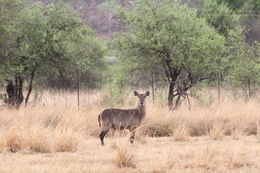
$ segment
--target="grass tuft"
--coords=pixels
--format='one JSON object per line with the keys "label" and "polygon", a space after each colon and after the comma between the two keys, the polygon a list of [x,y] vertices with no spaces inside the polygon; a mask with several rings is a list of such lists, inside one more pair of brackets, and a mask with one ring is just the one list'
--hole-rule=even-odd
{"label": "grass tuft", "polygon": [[208,169],[213,166],[212,165],[217,154],[215,149],[211,147],[207,147],[201,154],[197,155],[197,157],[195,161],[195,165],[198,167],[204,168],[207,169]]}
{"label": "grass tuft", "polygon": [[81,141],[80,135],[77,134],[80,133],[71,129],[61,129],[56,131],[54,137],[55,140],[54,145],[54,151],[57,152],[73,152],[77,151],[77,149]]}
{"label": "grass tuft", "polygon": [[115,161],[116,165],[120,168],[128,167],[132,168],[136,168],[136,166],[133,162],[133,154],[129,152],[126,148],[118,148],[116,154]]}
{"label": "grass tuft", "polygon": [[51,134],[51,132],[44,128],[35,126],[37,127],[35,127],[29,130],[26,141],[27,145],[31,151],[36,152],[44,153],[48,153],[52,151],[52,148],[50,140],[49,134]]}
{"label": "grass tuft", "polygon": [[173,137],[174,141],[187,141],[188,139],[189,132],[187,128],[185,123],[184,123],[180,125],[175,129],[173,131]]}
{"label": "grass tuft", "polygon": [[218,124],[213,124],[213,126],[209,131],[209,135],[211,139],[216,140],[220,140],[222,139],[224,135],[224,131],[222,125]]}
{"label": "grass tuft", "polygon": [[237,154],[237,153],[234,152],[234,153],[230,155],[227,159],[227,163],[226,161],[227,166],[231,169],[235,169],[240,168],[245,166],[249,166],[250,164],[245,157],[242,156]]}
{"label": "grass tuft", "polygon": [[21,134],[20,135],[17,131],[13,130],[9,130],[4,137],[5,141],[6,149],[8,152],[17,152],[23,150],[25,146],[25,141]]}

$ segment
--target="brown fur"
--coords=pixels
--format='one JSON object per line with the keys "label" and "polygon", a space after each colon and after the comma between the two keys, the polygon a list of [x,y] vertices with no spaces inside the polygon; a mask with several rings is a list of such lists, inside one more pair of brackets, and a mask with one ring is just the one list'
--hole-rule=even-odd
{"label": "brown fur", "polygon": [[111,128],[118,130],[128,129],[131,132],[130,141],[132,143],[134,142],[135,130],[141,123],[145,116],[145,100],[146,96],[149,96],[149,91],[148,91],[144,94],[138,94],[135,90],[134,95],[139,98],[139,103],[136,109],[128,109],[124,110],[120,109],[107,109],[103,111],[99,114],[98,119],[99,125],[101,129],[100,138],[102,146],[104,144],[103,140],[105,136]]}

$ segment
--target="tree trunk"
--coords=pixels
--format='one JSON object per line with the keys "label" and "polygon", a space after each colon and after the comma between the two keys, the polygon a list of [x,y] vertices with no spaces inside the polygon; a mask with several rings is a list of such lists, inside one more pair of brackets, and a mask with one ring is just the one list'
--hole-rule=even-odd
{"label": "tree trunk", "polygon": [[169,85],[168,98],[168,106],[171,110],[173,108],[173,104],[174,94],[174,88],[175,84],[171,82]]}
{"label": "tree trunk", "polygon": [[18,92],[18,98],[17,103],[20,107],[20,105],[23,101],[24,100],[23,91],[23,79],[20,75],[18,78],[19,80],[18,84],[19,82],[18,87],[19,85]]}
{"label": "tree trunk", "polygon": [[7,98],[3,101],[8,105],[12,107],[19,108],[24,99],[23,94],[23,79],[20,75],[15,76],[14,84],[13,81],[9,81],[9,82],[6,88],[6,91],[8,95],[8,98]]}
{"label": "tree trunk", "polygon": [[12,98],[14,96],[15,92],[15,90],[14,85],[12,80],[11,79],[8,83],[7,87],[6,85],[7,99],[8,99]]}
{"label": "tree trunk", "polygon": [[220,103],[221,92],[220,87],[220,72],[219,72],[217,81],[218,95],[218,102]]}
{"label": "tree trunk", "polygon": [[178,96],[176,100],[174,109],[176,109],[180,106],[181,102],[182,93],[178,93]]}
{"label": "tree trunk", "polygon": [[80,101],[80,97],[79,99],[80,94],[79,91],[80,93],[79,88],[79,73],[77,69],[76,73],[77,79],[77,97],[78,109],[79,111]]}
{"label": "tree trunk", "polygon": [[155,94],[154,91],[155,93],[154,88],[154,72],[152,72],[152,93],[153,105],[155,101]]}
{"label": "tree trunk", "polygon": [[[169,109],[172,109],[173,107],[174,91],[175,85],[178,77],[181,72],[181,69],[172,69],[171,64],[171,59],[169,54],[167,53],[166,59],[163,62],[163,64],[165,72],[167,78],[169,83],[168,100],[168,105]],[[167,52],[166,50],[165,52]]]}
{"label": "tree trunk", "polygon": [[251,89],[251,82],[249,78],[248,80],[248,88],[249,98],[250,98],[252,94]]}
{"label": "tree trunk", "polygon": [[35,71],[34,69],[31,74],[31,76],[29,86],[27,95],[25,99],[25,105],[26,107],[29,100],[30,95],[32,90],[34,77]]}

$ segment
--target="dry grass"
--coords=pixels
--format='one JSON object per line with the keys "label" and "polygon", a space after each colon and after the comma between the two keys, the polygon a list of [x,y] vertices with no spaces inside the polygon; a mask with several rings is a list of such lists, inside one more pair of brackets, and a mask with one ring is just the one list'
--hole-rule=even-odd
{"label": "dry grass", "polygon": [[[208,90],[209,94],[213,94],[213,103],[207,103],[196,100],[191,98],[191,111],[185,102],[178,110],[170,111],[162,105],[161,100],[156,100],[154,107],[148,97],[147,108],[147,115],[142,126],[136,131],[136,141],[132,146],[129,142],[129,132],[115,133],[110,132],[105,139],[105,146],[101,147],[98,137],[99,132],[97,118],[99,112],[106,108],[100,105],[101,94],[97,93],[82,92],[80,109],[77,108],[76,94],[67,92],[55,93],[49,91],[42,94],[41,98],[33,101],[32,105],[15,111],[0,106],[0,172],[128,172],[161,172],[240,172],[257,172],[260,168],[260,151],[259,142],[260,102],[259,96],[249,100],[233,99],[227,91],[220,102],[214,102],[215,95],[214,91]],[[131,95],[127,96],[128,103],[135,103],[135,98]],[[135,107],[127,104],[117,106],[121,108]]]}
{"label": "dry grass", "polygon": [[83,135],[77,134],[81,132],[76,132],[71,129],[61,129],[57,131],[56,132],[54,138],[55,139],[56,139],[54,147],[54,151],[59,152],[75,152],[77,149],[80,143],[82,143],[83,139],[82,138]]}
{"label": "dry grass", "polygon": [[210,169],[210,168],[215,166],[214,165],[215,158],[217,155],[218,154],[216,149],[211,147],[212,148],[207,147],[203,152],[199,155],[198,154],[195,162],[195,164],[196,166],[201,168]]}
{"label": "dry grass", "polygon": [[115,160],[116,165],[120,168],[128,167],[133,168],[137,167],[136,166],[133,162],[133,158],[134,158],[133,154],[125,148],[121,147],[117,149]]}
{"label": "dry grass", "polygon": [[[23,149],[24,149],[25,145],[25,142],[24,137],[21,133],[17,132],[16,133],[14,129],[11,129],[7,131],[2,138],[3,142],[1,142],[5,144],[5,150],[11,152],[17,152]],[[2,147],[4,147],[3,145]]]}
{"label": "dry grass", "polygon": [[172,134],[174,141],[185,141],[189,138],[187,138],[189,135],[188,128],[187,130],[186,123],[182,123],[184,124],[180,124],[177,128],[173,130],[173,134]]}
{"label": "dry grass", "polygon": [[223,138],[224,134],[224,130],[222,126],[223,125],[217,124],[213,124],[213,126],[209,131],[209,135],[211,139],[215,140],[219,140]]}

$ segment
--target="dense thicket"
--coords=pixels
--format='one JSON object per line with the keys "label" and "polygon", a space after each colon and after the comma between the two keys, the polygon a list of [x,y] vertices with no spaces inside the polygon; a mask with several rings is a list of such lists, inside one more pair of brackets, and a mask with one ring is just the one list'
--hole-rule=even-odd
{"label": "dense thicket", "polygon": [[[5,15],[1,15],[2,32],[1,43],[4,45],[0,47],[1,56],[1,74],[2,82],[9,80],[8,88],[9,90],[8,96],[5,101],[13,105],[20,105],[24,98],[27,104],[35,80],[48,86],[55,86],[59,87],[64,85],[63,81],[55,83],[55,81],[66,78],[70,84],[77,74],[96,74],[98,77],[104,63],[102,59],[103,55],[103,49],[95,38],[92,30],[84,24],[78,13],[74,11],[71,6],[61,1],[56,1],[47,5],[40,3],[33,3],[29,5],[20,7],[25,3],[17,0],[1,0],[1,8],[5,9]],[[24,97],[24,84],[28,83],[28,91]],[[91,79],[85,83],[92,83]]]}

